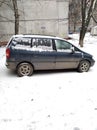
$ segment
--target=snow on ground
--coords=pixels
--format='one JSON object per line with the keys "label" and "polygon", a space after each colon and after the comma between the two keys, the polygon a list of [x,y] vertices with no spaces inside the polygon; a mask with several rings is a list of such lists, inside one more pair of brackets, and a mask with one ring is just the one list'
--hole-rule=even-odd
{"label": "snow on ground", "polygon": [[[5,47],[1,47],[0,50],[0,130],[97,130],[97,80],[97,63],[91,68],[89,72],[84,73],[80,73],[73,71],[68,71],[40,72],[36,72],[33,76],[29,77],[17,77],[17,75],[12,72],[5,67]],[[97,61],[97,37],[93,37],[88,34],[87,33],[85,40],[84,48],[81,49],[85,50],[93,55],[95,60]],[[70,36],[74,38],[74,39],[69,41],[78,46],[78,34],[74,34]]]}

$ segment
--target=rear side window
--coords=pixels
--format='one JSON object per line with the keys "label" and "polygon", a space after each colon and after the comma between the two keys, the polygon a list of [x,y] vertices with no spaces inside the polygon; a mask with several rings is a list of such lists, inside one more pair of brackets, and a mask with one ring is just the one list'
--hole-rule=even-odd
{"label": "rear side window", "polygon": [[52,44],[52,39],[46,38],[36,38],[22,37],[16,37],[14,38],[13,38],[11,42],[11,46],[16,49],[23,49],[37,51],[53,51]]}
{"label": "rear side window", "polygon": [[31,38],[23,37],[16,37],[12,39],[11,44],[13,47],[18,48],[28,48],[26,47],[30,48],[31,46]]}
{"label": "rear side window", "polygon": [[53,51],[52,46],[52,39],[48,39],[40,38],[33,38],[32,43],[32,48],[36,50],[43,51]]}

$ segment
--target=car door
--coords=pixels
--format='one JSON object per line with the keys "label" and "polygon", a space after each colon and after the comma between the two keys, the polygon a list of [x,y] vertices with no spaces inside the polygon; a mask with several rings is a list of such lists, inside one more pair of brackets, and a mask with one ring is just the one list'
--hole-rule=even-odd
{"label": "car door", "polygon": [[78,65],[80,60],[82,57],[82,56],[81,52],[77,50],[77,49],[73,52],[71,48],[74,46],[72,45],[68,42],[64,40],[55,40],[56,50],[56,69],[64,69],[77,68]]}
{"label": "car door", "polygon": [[55,67],[55,51],[53,49],[52,43],[52,39],[46,38],[33,38],[32,43],[33,55],[31,59],[32,64],[34,65],[34,69],[39,70],[54,69]]}

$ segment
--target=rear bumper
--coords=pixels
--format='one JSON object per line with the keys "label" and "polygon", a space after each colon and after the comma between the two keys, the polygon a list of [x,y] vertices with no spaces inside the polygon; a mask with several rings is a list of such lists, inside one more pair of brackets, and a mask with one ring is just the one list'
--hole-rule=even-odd
{"label": "rear bumper", "polygon": [[5,64],[7,68],[12,70],[16,70],[16,64],[13,62],[6,62]]}

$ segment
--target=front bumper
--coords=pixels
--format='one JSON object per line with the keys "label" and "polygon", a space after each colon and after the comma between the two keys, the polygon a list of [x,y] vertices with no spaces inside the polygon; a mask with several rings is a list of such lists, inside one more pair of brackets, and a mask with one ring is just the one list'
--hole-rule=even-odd
{"label": "front bumper", "polygon": [[93,58],[91,61],[91,66],[93,66],[95,64],[95,60]]}

